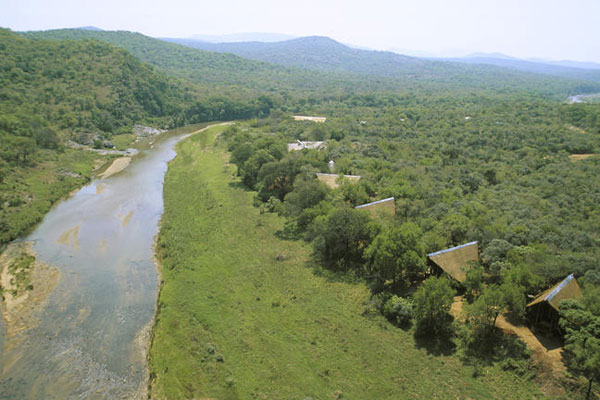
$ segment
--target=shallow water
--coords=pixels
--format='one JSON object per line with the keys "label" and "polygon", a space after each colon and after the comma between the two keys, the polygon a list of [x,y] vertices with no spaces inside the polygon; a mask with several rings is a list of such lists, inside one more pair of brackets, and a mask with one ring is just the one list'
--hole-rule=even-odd
{"label": "shallow water", "polygon": [[32,242],[40,260],[61,269],[61,280],[50,297],[39,326],[8,340],[4,335],[4,325],[0,321],[0,399],[131,398],[139,396],[145,385],[145,354],[142,346],[136,345],[136,337],[152,320],[157,294],[157,272],[152,260],[152,244],[163,208],[162,187],[168,161],[175,156],[173,145],[188,133],[197,130],[200,126],[192,126],[147,139],[139,145],[141,150],[127,169],[109,178],[92,182],[52,209],[33,233],[24,239]]}

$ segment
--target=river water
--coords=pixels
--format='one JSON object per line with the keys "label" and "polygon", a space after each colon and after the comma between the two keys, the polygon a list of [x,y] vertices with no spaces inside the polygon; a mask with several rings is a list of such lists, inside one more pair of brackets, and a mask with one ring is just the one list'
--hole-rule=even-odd
{"label": "river water", "polygon": [[61,273],[60,282],[50,297],[39,325],[13,338],[5,338],[3,322],[0,322],[0,399],[133,398],[141,396],[147,383],[144,345],[148,342],[142,335],[151,326],[157,295],[158,284],[152,246],[163,209],[162,188],[168,161],[175,157],[174,144],[188,133],[201,128],[193,126],[145,139],[139,146],[141,150],[126,170],[106,179],[93,181],[67,200],[60,203],[51,210],[31,235],[23,240],[32,241],[39,260],[58,268]]}

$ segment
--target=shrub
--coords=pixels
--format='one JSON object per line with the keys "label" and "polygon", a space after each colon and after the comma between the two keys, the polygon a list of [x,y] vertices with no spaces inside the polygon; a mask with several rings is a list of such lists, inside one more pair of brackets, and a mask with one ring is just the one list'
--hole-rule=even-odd
{"label": "shrub", "polygon": [[412,300],[393,295],[384,303],[382,312],[385,317],[393,323],[399,326],[408,326],[413,318],[413,310],[414,308]]}

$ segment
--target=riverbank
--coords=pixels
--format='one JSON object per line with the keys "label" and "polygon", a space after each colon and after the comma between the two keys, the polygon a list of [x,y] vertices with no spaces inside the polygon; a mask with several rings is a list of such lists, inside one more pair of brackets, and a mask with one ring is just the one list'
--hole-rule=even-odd
{"label": "riverbank", "polygon": [[130,163],[132,158],[130,157],[121,157],[116,159],[115,159],[107,169],[98,175],[99,179],[104,179],[109,177],[125,169]]}
{"label": "riverbank", "polygon": [[303,242],[278,239],[276,234],[283,229],[285,220],[274,214],[262,214],[252,204],[254,194],[241,185],[224,149],[214,145],[214,138],[225,128],[216,128],[184,140],[177,147],[177,157],[170,163],[165,180],[164,193],[165,207],[156,249],[162,268],[162,285],[158,300],[156,322],[150,354],[150,381],[152,398],[217,398],[221,399],[252,398],[300,399],[307,398],[535,398],[541,394],[535,385],[497,367],[484,367],[478,370],[479,376],[473,378],[473,368],[463,364],[457,355],[434,356],[415,343],[412,332],[396,328],[380,317],[363,315],[370,294],[364,285],[329,281],[314,274],[306,265],[310,257],[310,250]]}
{"label": "riverbank", "polygon": [[49,296],[55,289],[60,279],[60,270],[38,260],[30,242],[11,243],[0,256],[0,313],[5,322],[6,338],[11,339],[21,333],[37,326],[41,314]]}
{"label": "riverbank", "polygon": [[55,203],[69,196],[70,193],[88,183],[91,179],[95,166],[104,163],[97,154],[76,150],[66,149],[61,153],[50,151],[40,152],[34,166],[16,167],[11,167],[0,183],[0,195],[3,199],[2,210],[0,217],[0,222],[3,226],[0,236],[0,251],[13,240],[29,233],[42,219]]}

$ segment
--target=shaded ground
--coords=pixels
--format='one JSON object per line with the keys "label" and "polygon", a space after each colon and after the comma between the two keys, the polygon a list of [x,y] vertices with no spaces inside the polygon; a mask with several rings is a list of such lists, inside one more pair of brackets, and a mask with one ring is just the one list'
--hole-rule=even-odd
{"label": "shaded ground", "polygon": [[[534,334],[528,327],[515,325],[510,322],[501,314],[496,321],[496,326],[506,333],[518,336],[527,346],[531,351],[534,364],[538,369],[536,380],[545,396],[559,396],[565,394],[564,384],[566,368],[563,362],[562,355],[562,345],[558,339],[550,336],[546,336],[539,334]],[[456,296],[450,310],[451,314],[458,320],[464,320],[463,310],[464,306],[464,300],[462,296]]]}

